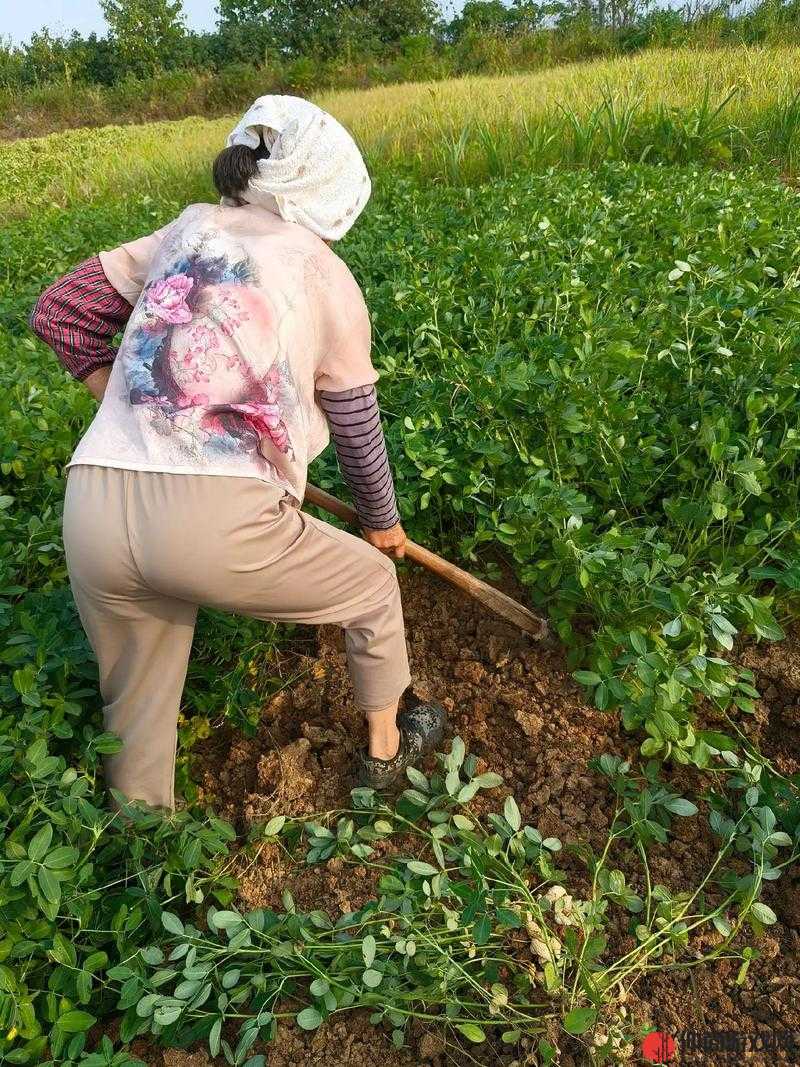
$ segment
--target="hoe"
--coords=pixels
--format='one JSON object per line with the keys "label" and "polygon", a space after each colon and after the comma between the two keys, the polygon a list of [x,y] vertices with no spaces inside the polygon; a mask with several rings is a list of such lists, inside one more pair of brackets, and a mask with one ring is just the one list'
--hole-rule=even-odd
{"label": "hoe", "polygon": [[[420,545],[410,541],[406,544],[406,557],[430,571],[478,601],[494,613],[512,623],[536,640],[542,640],[548,636],[548,627],[545,620],[536,616],[526,607],[510,597]],[[350,506],[321,489],[309,484],[306,490],[305,501],[329,513],[350,524],[358,524],[356,513]]]}

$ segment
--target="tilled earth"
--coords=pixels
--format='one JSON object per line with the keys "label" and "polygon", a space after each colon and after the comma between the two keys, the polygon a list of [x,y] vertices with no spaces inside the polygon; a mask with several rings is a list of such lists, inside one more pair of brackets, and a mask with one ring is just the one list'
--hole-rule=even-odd
{"label": "tilled earth", "polygon": [[[525,820],[565,843],[558,862],[581,884],[586,872],[565,846],[587,839],[596,850],[604,847],[614,800],[603,779],[587,768],[588,759],[608,751],[637,761],[637,746],[621,731],[616,714],[603,713],[586,704],[559,651],[536,644],[429,576],[416,572],[401,576],[415,692],[438,699],[448,708],[451,734],[460,734],[471,751],[502,775],[509,788],[494,791],[493,806],[512,790]],[[311,813],[347,804],[352,756],[365,737],[364,725],[353,706],[340,630],[326,627],[309,633],[284,668],[293,681],[267,705],[257,736],[250,739],[225,729],[203,744],[195,762],[203,792],[241,832],[275,814]],[[633,1018],[672,1033],[685,1030],[770,1034],[794,1030],[800,1041],[800,871],[772,883],[766,898],[781,920],[756,944],[761,952],[741,986],[735,983],[739,963],[727,960],[692,970],[658,972],[637,984],[626,1005]],[[265,1051],[270,1067],[409,1067],[426,1064],[536,1064],[526,1052],[447,1045],[437,1033],[415,1028],[410,1049],[395,1050],[383,1032],[372,1028],[363,1012],[340,1016],[311,1034],[287,1024]],[[288,861],[277,846],[264,845],[255,858],[239,857],[240,908],[280,907],[283,890],[290,888],[299,909],[325,908],[333,916],[358,908],[374,894],[366,869],[335,860],[315,869]],[[762,698],[755,716],[742,716],[743,726],[784,775],[800,771],[800,643],[796,635],[779,645],[748,647],[741,657],[756,673]],[[651,878],[675,890],[698,885],[716,853],[701,804],[701,816],[676,820],[669,846],[652,850]],[[697,1054],[693,1058],[679,1051],[673,1063],[800,1062],[777,1052],[749,1052],[731,1057]],[[136,1050],[147,1062],[179,1067],[209,1063],[205,1053],[165,1052],[148,1047]],[[692,769],[670,770],[669,780],[677,793],[696,796],[703,784]],[[622,915],[610,944],[620,956],[634,944]],[[589,1060],[577,1045],[561,1058],[565,1067],[578,1067]],[[637,882],[638,865],[620,853],[615,862]]]}

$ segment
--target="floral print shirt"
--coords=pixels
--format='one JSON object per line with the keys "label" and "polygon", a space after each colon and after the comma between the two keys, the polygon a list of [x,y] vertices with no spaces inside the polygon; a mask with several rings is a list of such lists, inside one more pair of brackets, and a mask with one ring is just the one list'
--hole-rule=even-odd
{"label": "floral print shirt", "polygon": [[262,207],[194,204],[163,230],[99,256],[109,281],[133,306],[99,411],[73,454],[69,466],[85,463],[136,469],[256,477],[281,486],[301,503],[305,489],[307,466],[329,442],[328,425],[315,390],[345,390],[373,384],[379,378],[370,360],[370,322],[361,291],[346,265],[312,232]]}

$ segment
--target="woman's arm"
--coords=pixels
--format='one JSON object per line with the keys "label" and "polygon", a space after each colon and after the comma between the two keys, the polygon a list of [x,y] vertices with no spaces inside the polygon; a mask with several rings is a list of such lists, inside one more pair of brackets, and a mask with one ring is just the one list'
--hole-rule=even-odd
{"label": "woman's arm", "polygon": [[85,384],[97,399],[102,399],[116,353],[110,342],[124,327],[142,290],[153,259],[163,239],[175,223],[171,222],[152,233],[91,257],[80,264],[67,275],[52,284],[40,297],[30,317],[30,325],[34,332],[52,348],[68,373]]}
{"label": "woman's arm", "polygon": [[373,530],[389,530],[400,522],[392,476],[388,460],[375,385],[366,385],[338,392],[321,390],[317,394],[320,404],[327,418],[342,475],[353,496],[355,507],[362,527]]}
{"label": "woman's arm", "polygon": [[327,418],[342,475],[351,492],[365,539],[384,553],[401,559],[405,553],[406,535],[400,523],[393,480],[388,460],[375,387],[371,384],[340,391],[318,390],[317,399]]}
{"label": "woman's arm", "polygon": [[327,418],[342,474],[351,491],[365,539],[384,553],[401,559],[405,551],[406,537],[400,522],[374,385],[379,376],[371,361],[371,322],[363,295],[354,277],[344,262],[334,256],[325,261],[321,272],[326,284],[316,293],[323,355],[316,368],[315,381],[317,399]]}
{"label": "woman's arm", "polygon": [[124,328],[133,308],[108,281],[98,256],[93,256],[81,263],[68,274],[50,285],[38,299],[29,320],[33,332],[53,349],[62,366],[75,379],[84,382],[97,399],[102,399],[116,352],[109,342]]}

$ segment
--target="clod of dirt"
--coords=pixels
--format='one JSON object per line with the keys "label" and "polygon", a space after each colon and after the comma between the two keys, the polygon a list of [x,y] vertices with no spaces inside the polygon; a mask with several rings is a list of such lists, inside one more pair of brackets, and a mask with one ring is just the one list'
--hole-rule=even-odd
{"label": "clod of dirt", "polygon": [[741,659],[742,665],[777,683],[780,688],[796,694],[800,693],[800,645],[794,640],[772,643],[764,643],[748,646],[743,652]]}
{"label": "clod of dirt", "polygon": [[257,766],[257,784],[258,790],[274,797],[276,804],[285,807],[302,799],[314,785],[314,775],[308,766],[311,743],[305,736],[296,741],[279,749],[266,753],[259,758]]}
{"label": "clod of dirt", "polygon": [[206,1067],[212,1062],[204,1051],[190,1052],[177,1049],[170,1049],[163,1052],[163,1067]]}
{"label": "clod of dirt", "polygon": [[268,1046],[267,1063],[271,1067],[375,1067],[417,1067],[419,1061],[409,1049],[399,1050],[394,1048],[385,1032],[377,1029],[369,1023],[367,1012],[354,1012],[341,1019],[337,1018],[311,1035],[291,1025],[285,1025],[279,1028],[274,1042]]}
{"label": "clod of dirt", "polygon": [[433,1032],[429,1032],[424,1034],[419,1043],[418,1049],[420,1059],[424,1061],[430,1061],[437,1060],[444,1054],[446,1047],[445,1042],[441,1035]]}

